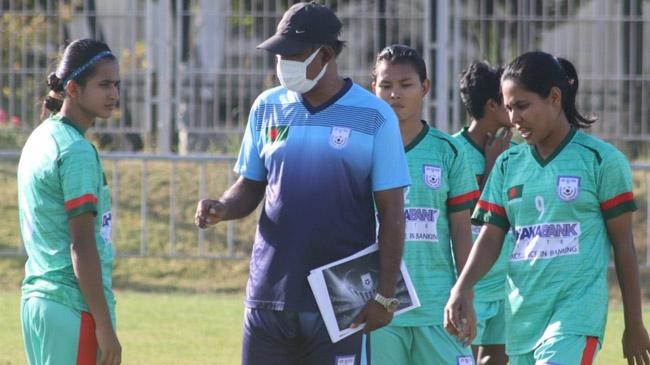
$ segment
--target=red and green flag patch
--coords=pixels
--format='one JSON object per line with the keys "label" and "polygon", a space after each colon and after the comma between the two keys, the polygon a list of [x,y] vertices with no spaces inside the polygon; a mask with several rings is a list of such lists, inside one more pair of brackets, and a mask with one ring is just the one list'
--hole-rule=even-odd
{"label": "red and green flag patch", "polygon": [[271,126],[267,128],[266,137],[267,141],[270,142],[282,141],[286,140],[288,136],[289,128],[288,126]]}
{"label": "red and green flag patch", "polygon": [[522,196],[524,184],[520,184],[509,188],[508,191],[508,200],[512,200],[514,199],[521,198]]}

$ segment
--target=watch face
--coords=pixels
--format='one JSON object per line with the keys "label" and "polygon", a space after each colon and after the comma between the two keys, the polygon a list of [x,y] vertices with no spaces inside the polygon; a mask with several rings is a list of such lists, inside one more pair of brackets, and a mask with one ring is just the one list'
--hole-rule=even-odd
{"label": "watch face", "polygon": [[387,304],[387,309],[391,312],[393,312],[397,310],[399,306],[400,302],[399,299],[395,298],[390,298]]}

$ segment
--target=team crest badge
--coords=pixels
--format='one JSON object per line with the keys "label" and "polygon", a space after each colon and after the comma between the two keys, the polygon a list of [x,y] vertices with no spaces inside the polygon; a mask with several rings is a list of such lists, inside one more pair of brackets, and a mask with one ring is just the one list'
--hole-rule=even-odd
{"label": "team crest badge", "polygon": [[351,131],[349,128],[339,127],[333,127],[330,135],[329,142],[331,146],[337,149],[341,149],[345,147],[348,141]]}
{"label": "team crest badge", "polygon": [[433,189],[437,189],[441,186],[442,178],[442,169],[439,167],[431,165],[423,165],[423,177],[425,184],[429,187]]}
{"label": "team crest badge", "polygon": [[557,194],[560,199],[564,201],[571,201],[575,200],[578,196],[579,192],[580,178],[571,176],[559,176],[557,182]]}
{"label": "team crest badge", "polygon": [[361,275],[361,282],[363,286],[364,289],[368,290],[372,290],[374,287],[374,283],[370,273],[366,273]]}

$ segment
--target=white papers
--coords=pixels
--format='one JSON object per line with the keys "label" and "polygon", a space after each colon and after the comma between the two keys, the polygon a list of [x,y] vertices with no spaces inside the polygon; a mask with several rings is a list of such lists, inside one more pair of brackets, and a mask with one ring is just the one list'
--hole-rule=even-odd
{"label": "white papers", "polygon": [[[315,269],[311,270],[308,280],[331,339],[333,343],[363,329],[365,323],[353,329],[349,328],[351,323],[365,305],[367,301],[374,298],[379,278],[379,253],[377,244],[373,244],[365,249],[347,257]],[[405,265],[402,260],[395,295],[401,301],[395,316],[420,306],[419,300],[416,293]]]}

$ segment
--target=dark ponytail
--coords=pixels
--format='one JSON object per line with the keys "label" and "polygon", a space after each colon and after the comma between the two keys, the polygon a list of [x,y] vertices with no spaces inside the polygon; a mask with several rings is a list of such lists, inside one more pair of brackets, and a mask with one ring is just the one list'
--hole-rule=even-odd
{"label": "dark ponytail", "polygon": [[61,80],[57,77],[55,72],[53,72],[48,75],[47,84],[50,90],[46,96],[43,105],[44,109],[55,113],[60,111],[63,103],[64,95],[64,89]]}
{"label": "dark ponytail", "polygon": [[578,128],[588,128],[597,120],[597,116],[582,116],[577,110],[575,106],[575,100],[579,85],[579,82],[577,72],[575,68],[571,62],[563,58],[558,57],[557,60],[567,76],[567,92],[565,97],[563,90],[562,106],[568,121]]}
{"label": "dark ponytail", "polygon": [[562,95],[562,108],[569,123],[576,128],[588,128],[598,119],[594,116],[585,117],[576,110],[575,100],[579,84],[577,72],[572,63],[565,59],[554,57],[547,53],[539,51],[523,53],[506,66],[501,79],[502,81],[511,80],[528,90],[535,93],[544,98],[548,97],[552,87],[558,87]]}
{"label": "dark ponytail", "polygon": [[109,47],[105,43],[91,39],[82,39],[73,41],[66,47],[58,64],[55,72],[49,74],[47,80],[49,91],[43,103],[43,109],[56,113],[61,109],[65,96],[65,87],[68,82],[73,81],[82,86],[87,82],[88,78],[94,74],[95,65],[102,59],[116,60]]}

